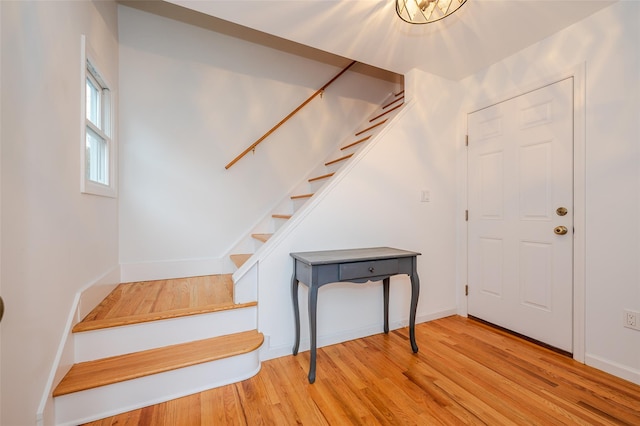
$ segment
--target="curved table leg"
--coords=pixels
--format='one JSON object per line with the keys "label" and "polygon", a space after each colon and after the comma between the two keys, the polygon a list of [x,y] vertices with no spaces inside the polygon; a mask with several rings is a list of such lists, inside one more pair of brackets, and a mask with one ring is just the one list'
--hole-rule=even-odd
{"label": "curved table leg", "polygon": [[411,275],[411,283],[412,291],[411,296],[409,325],[410,329],[410,340],[413,353],[418,353],[418,347],[416,343],[415,334],[415,328],[416,314],[419,294],[420,286],[419,278],[417,273],[414,267],[414,271]]}
{"label": "curved table leg", "polygon": [[311,384],[315,382],[316,370],[316,351],[317,347],[316,336],[317,299],[318,291],[318,287],[313,285],[309,287],[309,295],[308,308],[309,316],[310,338],[310,367],[308,376],[309,382]]}
{"label": "curved table leg", "polygon": [[294,314],[295,336],[294,345],[292,351],[293,355],[297,355],[299,347],[300,339],[300,325],[299,308],[298,293],[299,283],[296,277],[295,270],[292,277],[291,290],[292,297]]}
{"label": "curved table leg", "polygon": [[390,282],[390,278],[388,277],[383,280],[383,286],[384,320],[384,333],[388,335],[389,329],[389,298]]}

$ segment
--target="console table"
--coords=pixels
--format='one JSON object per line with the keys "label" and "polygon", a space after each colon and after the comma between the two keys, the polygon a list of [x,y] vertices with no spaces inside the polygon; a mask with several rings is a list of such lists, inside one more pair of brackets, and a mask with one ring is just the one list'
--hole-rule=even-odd
{"label": "console table", "polygon": [[294,266],[292,278],[292,294],[295,322],[295,340],[293,348],[293,355],[297,355],[300,341],[300,323],[298,293],[299,283],[303,283],[309,288],[308,299],[308,306],[310,337],[310,365],[308,377],[310,383],[314,383],[316,372],[316,326],[318,289],[325,284],[340,282],[364,283],[368,281],[383,281],[384,317],[384,332],[388,333],[389,284],[391,275],[406,274],[411,277],[411,288],[410,315],[409,322],[411,347],[414,353],[418,352],[418,347],[415,340],[415,320],[420,286],[417,271],[417,257],[420,253],[385,247],[290,253],[294,260]]}

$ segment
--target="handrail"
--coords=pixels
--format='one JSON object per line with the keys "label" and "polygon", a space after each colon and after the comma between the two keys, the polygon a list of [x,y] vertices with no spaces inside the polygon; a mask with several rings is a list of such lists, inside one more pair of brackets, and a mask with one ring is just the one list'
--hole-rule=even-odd
{"label": "handrail", "polygon": [[343,74],[357,62],[353,61],[345,68],[306,100],[266,133],[225,166],[227,170],[243,157],[251,151],[253,151],[259,144],[276,130],[318,95],[322,93],[325,89]]}

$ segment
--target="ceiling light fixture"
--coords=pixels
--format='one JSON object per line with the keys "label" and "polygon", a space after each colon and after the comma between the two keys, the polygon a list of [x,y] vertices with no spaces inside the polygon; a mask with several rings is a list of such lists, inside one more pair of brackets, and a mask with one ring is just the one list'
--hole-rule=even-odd
{"label": "ceiling light fixture", "polygon": [[399,17],[406,22],[413,24],[424,24],[434,22],[444,18],[459,9],[467,0],[396,0],[396,11]]}

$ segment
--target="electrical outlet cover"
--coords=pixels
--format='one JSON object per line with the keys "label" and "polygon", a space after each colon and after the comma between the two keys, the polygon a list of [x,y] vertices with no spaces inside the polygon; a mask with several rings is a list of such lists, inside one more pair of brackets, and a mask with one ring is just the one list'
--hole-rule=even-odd
{"label": "electrical outlet cover", "polygon": [[640,330],[640,313],[638,312],[633,311],[629,310],[625,310],[624,312],[623,319],[623,323],[624,327]]}

